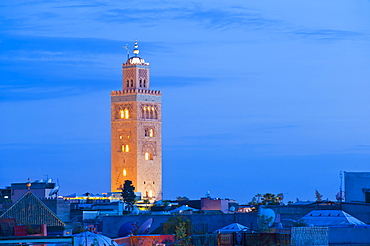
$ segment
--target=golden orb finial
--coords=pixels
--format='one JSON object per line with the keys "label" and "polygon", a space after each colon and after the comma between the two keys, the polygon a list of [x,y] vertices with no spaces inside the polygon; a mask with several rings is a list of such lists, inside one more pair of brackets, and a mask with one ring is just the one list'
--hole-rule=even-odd
{"label": "golden orb finial", "polygon": [[28,181],[26,185],[28,188],[29,191],[31,186],[30,178],[28,178]]}
{"label": "golden orb finial", "polygon": [[134,44],[134,48],[133,52],[135,55],[136,57],[139,53],[138,44],[137,39]]}

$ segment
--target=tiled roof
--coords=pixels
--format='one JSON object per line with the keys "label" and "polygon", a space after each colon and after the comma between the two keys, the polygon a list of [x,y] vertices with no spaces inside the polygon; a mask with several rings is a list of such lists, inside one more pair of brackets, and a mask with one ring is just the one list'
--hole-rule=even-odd
{"label": "tiled roof", "polygon": [[236,232],[245,231],[249,230],[249,228],[245,226],[238,223],[233,223],[231,224],[226,226],[222,228],[215,231],[215,232],[219,231],[220,232]]}
{"label": "tiled roof", "polygon": [[302,218],[308,225],[313,224],[311,225],[318,226],[340,226],[361,225],[366,225],[365,223],[361,221],[349,214],[341,210],[313,210]]}
{"label": "tiled roof", "polygon": [[61,221],[44,203],[31,192],[28,192],[23,196],[12,206],[5,212],[0,216],[0,219],[5,218],[14,218],[18,225],[38,225],[45,224],[48,226],[65,226],[66,224]]}

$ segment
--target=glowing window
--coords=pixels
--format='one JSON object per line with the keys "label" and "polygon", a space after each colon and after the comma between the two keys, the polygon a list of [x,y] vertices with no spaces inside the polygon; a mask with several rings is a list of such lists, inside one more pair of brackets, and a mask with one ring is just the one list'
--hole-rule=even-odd
{"label": "glowing window", "polygon": [[147,137],[154,137],[154,129],[152,128],[146,128],[145,130],[145,134],[143,134]]}
{"label": "glowing window", "polygon": [[129,152],[130,150],[129,146],[127,143],[126,145],[122,145],[121,147],[121,151],[124,152]]}
{"label": "glowing window", "polygon": [[119,112],[119,118],[122,119],[129,119],[130,117],[130,113],[129,109],[125,108],[126,109],[120,109]]}
{"label": "glowing window", "polygon": [[121,135],[120,134],[119,139],[123,139],[123,136]]}
{"label": "glowing window", "polygon": [[148,152],[145,152],[145,160],[153,160],[153,154]]}
{"label": "glowing window", "polygon": [[152,198],[153,197],[153,193],[152,190],[149,190],[149,197]]}
{"label": "glowing window", "polygon": [[130,110],[126,109],[124,111],[124,118],[127,119],[129,118],[129,111]]}
{"label": "glowing window", "polygon": [[123,169],[123,176],[127,176],[127,172],[126,169]]}

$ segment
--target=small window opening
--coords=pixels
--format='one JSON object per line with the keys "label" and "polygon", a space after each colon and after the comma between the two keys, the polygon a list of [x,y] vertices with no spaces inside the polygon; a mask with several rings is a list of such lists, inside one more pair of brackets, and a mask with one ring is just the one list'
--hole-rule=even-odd
{"label": "small window opening", "polygon": [[129,146],[127,143],[126,145],[122,145],[121,147],[121,151],[124,152],[129,152],[130,150]]}
{"label": "small window opening", "polygon": [[148,152],[145,152],[145,160],[153,160],[153,154]]}

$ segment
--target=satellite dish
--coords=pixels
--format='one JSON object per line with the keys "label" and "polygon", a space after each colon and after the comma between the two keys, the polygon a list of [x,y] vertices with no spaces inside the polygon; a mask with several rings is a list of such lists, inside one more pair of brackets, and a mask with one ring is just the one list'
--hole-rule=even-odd
{"label": "satellite dish", "polygon": [[336,194],[336,199],[339,201],[343,201],[345,198],[345,192],[343,191],[341,191]]}
{"label": "satellite dish", "polygon": [[141,212],[140,211],[136,205],[135,205],[132,211],[132,214],[137,215]]}
{"label": "satellite dish", "polygon": [[50,183],[54,180],[50,178],[50,179],[47,180],[47,183]]}
{"label": "satellite dish", "polygon": [[144,235],[148,234],[152,224],[154,220],[155,219],[151,218],[147,220],[139,227],[138,231],[138,235]]}
{"label": "satellite dish", "polygon": [[137,227],[135,223],[133,222],[127,222],[123,224],[120,228],[118,232],[118,237],[124,237],[134,233],[134,232]]}
{"label": "satellite dish", "polygon": [[268,227],[271,227],[275,221],[276,217],[274,210],[268,208],[264,208],[260,207],[258,215],[259,215],[258,218],[257,222],[259,226],[259,227],[263,227],[266,222],[266,220],[269,220],[268,225]]}
{"label": "satellite dish", "polygon": [[55,188],[50,191],[49,196],[52,196],[57,194],[60,187],[61,186],[56,186]]}

